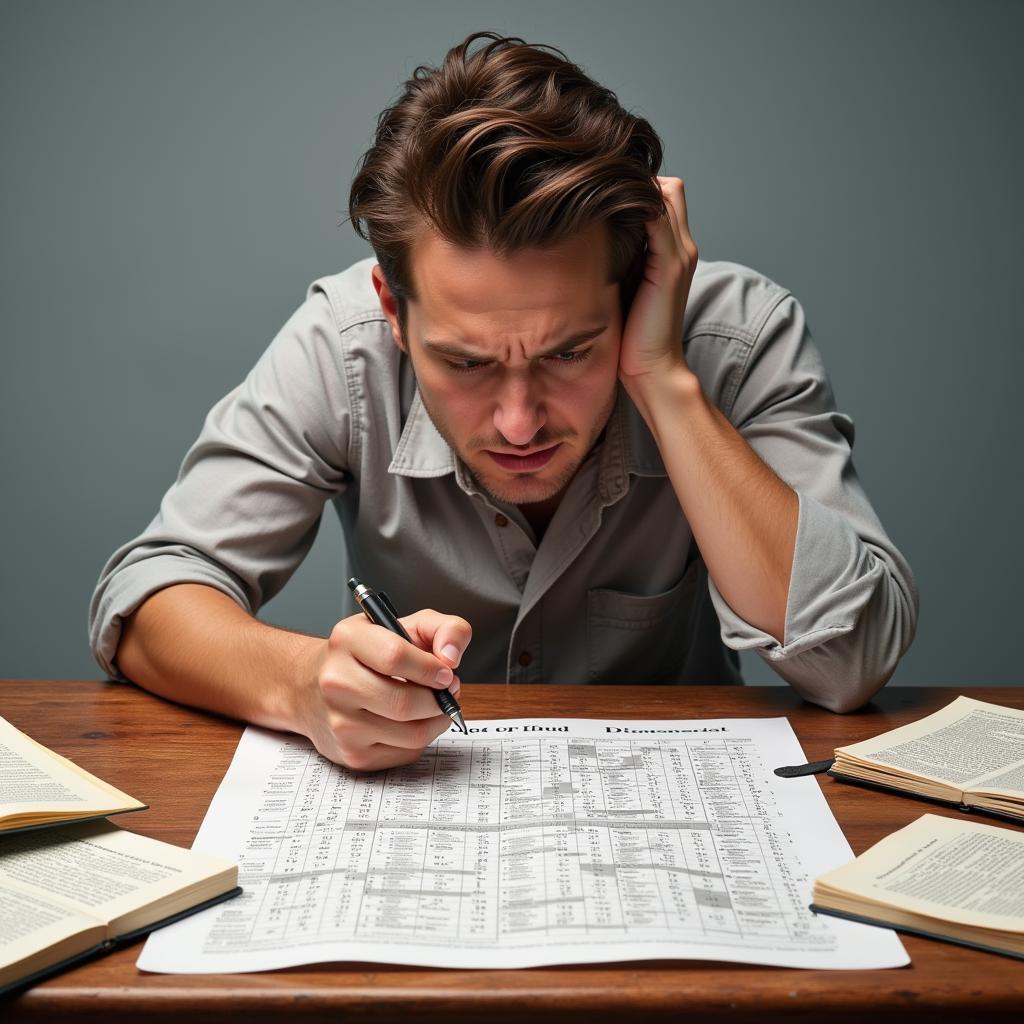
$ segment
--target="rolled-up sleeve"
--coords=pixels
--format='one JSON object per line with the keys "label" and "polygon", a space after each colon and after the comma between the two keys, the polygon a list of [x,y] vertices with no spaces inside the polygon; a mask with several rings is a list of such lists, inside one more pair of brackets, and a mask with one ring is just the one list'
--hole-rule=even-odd
{"label": "rolled-up sleeve", "polygon": [[220,589],[252,614],[279,591],[298,567],[315,539],[325,502],[348,486],[351,409],[338,330],[330,302],[322,292],[311,288],[305,301],[276,336],[243,382],[210,409],[198,438],[186,454],[176,480],[163,497],[157,515],[141,534],[115,551],[102,570],[89,607],[89,644],[98,663],[113,679],[125,679],[114,662],[123,620],[153,593],[174,583],[201,583]]}
{"label": "rolled-up sleeve", "polygon": [[711,581],[710,594],[721,623],[723,643],[736,650],[753,649],[805,698],[838,712],[862,706],[885,683],[915,636],[919,598],[909,565],[885,532],[855,472],[851,456],[855,430],[851,419],[837,410],[831,386],[799,303],[787,293],[773,308],[746,351],[728,416],[741,434],[769,467],[794,489],[799,499],[799,519],[782,643],[738,617]]}

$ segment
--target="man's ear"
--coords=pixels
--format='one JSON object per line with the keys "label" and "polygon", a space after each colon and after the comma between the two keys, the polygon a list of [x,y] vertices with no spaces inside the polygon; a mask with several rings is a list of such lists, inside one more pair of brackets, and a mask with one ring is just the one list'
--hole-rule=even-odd
{"label": "man's ear", "polygon": [[395,343],[403,352],[407,352],[407,350],[399,322],[397,301],[387,283],[379,264],[375,264],[371,271],[371,279],[379,300],[382,311],[390,326]]}

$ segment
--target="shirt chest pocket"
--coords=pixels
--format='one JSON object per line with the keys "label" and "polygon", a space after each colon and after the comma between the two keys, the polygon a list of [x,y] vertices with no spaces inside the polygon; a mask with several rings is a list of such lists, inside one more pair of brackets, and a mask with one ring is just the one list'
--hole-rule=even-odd
{"label": "shirt chest pocket", "polygon": [[694,613],[698,584],[703,579],[698,562],[693,562],[678,582],[666,591],[651,595],[639,595],[612,589],[593,589],[587,591],[587,634],[588,678],[590,682],[628,684],[672,683],[676,681],[687,654],[688,630],[684,627]]}

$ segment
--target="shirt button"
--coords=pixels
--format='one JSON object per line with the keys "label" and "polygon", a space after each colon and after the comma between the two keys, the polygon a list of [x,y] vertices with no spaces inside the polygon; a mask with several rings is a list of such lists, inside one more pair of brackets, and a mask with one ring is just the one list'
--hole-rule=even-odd
{"label": "shirt button", "polygon": [[517,660],[519,665],[523,667],[527,667],[531,664],[533,659],[531,654],[527,651],[522,651]]}
{"label": "shirt button", "polygon": [[495,523],[497,527],[501,528],[505,528],[508,524],[508,520],[506,516],[498,512],[495,516]]}

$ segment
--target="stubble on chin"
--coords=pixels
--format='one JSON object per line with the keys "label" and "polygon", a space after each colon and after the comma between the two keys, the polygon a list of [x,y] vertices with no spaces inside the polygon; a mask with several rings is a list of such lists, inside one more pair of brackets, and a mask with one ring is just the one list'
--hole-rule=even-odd
{"label": "stubble on chin", "polygon": [[504,503],[516,505],[525,505],[539,503],[553,498],[564,490],[575,475],[582,461],[582,458],[575,458],[550,481],[507,479],[487,479],[479,473],[463,458],[464,463],[470,475],[477,485],[492,498]]}

